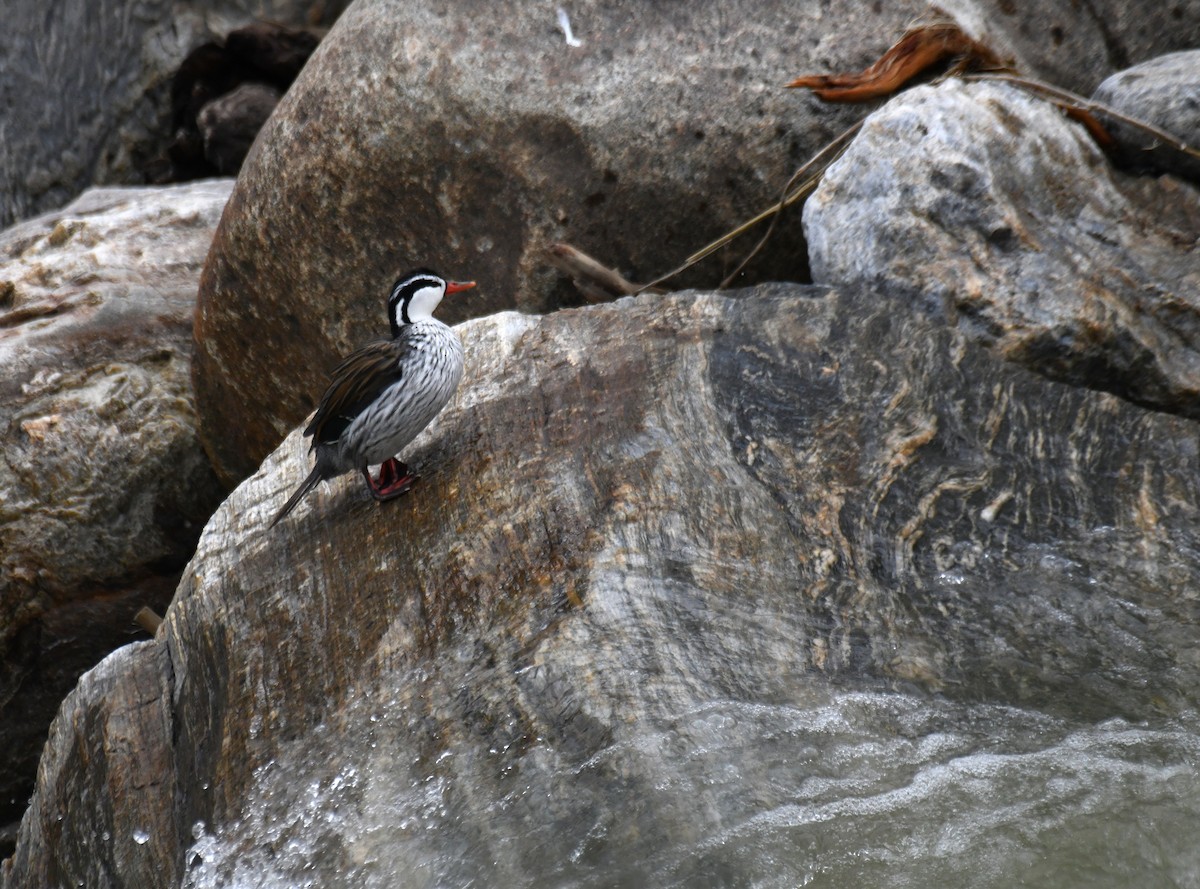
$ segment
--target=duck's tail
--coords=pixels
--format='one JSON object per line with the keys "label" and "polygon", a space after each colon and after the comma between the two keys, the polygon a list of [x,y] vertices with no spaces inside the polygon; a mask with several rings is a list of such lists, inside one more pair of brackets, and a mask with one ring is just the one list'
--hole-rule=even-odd
{"label": "duck's tail", "polygon": [[295,508],[299,501],[323,479],[319,460],[318,463],[273,519],[267,528],[272,528]]}

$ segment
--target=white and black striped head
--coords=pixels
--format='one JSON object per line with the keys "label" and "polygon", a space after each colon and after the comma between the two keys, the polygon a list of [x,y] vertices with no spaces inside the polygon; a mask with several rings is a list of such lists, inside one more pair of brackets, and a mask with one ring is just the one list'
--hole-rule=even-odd
{"label": "white and black striped head", "polygon": [[432,314],[444,296],[474,287],[476,282],[460,282],[448,281],[429,269],[417,269],[400,278],[393,286],[388,303],[389,318],[393,337],[397,336],[402,326],[432,318]]}

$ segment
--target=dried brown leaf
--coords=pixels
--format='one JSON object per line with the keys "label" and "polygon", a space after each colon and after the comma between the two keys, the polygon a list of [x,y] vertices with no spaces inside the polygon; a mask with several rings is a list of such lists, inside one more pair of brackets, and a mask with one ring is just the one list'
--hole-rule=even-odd
{"label": "dried brown leaf", "polygon": [[892,94],[917,77],[937,65],[953,58],[957,68],[999,69],[1005,67],[1003,62],[986,46],[967,35],[956,23],[939,22],[918,27],[909,31],[871,66],[855,74],[809,75],[798,78],[786,85],[791,88],[808,88],[824,101],[845,102],[864,101]]}

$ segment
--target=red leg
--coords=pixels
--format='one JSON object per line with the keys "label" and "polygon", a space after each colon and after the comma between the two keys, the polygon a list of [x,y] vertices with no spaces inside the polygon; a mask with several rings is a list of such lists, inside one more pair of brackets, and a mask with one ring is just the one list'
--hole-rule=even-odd
{"label": "red leg", "polygon": [[384,461],[381,465],[377,484],[378,488],[383,489],[396,481],[398,477],[404,474],[400,471],[398,461],[393,457]]}
{"label": "red leg", "polygon": [[406,493],[416,481],[416,477],[410,474],[407,465],[392,457],[382,463],[378,480],[372,478],[368,469],[364,468],[363,473],[369,490],[374,498],[378,501],[384,501],[392,499]]}

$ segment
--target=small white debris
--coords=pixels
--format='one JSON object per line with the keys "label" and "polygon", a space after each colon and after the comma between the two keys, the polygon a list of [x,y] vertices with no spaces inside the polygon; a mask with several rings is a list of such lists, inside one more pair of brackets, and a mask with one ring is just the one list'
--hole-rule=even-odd
{"label": "small white debris", "polygon": [[1014,496],[1013,492],[1006,490],[993,499],[990,503],[981,510],[980,515],[980,519],[989,524],[994,522],[997,514],[1002,506],[1010,500]]}
{"label": "small white debris", "polygon": [[557,7],[557,18],[559,26],[563,32],[567,45],[573,47],[580,47],[583,45],[581,40],[577,39],[573,34],[568,14],[563,7]]}

